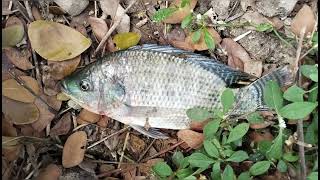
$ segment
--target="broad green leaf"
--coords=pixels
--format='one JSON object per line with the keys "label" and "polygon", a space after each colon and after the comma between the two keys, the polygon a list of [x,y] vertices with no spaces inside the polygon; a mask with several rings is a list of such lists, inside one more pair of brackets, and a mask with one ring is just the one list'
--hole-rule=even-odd
{"label": "broad green leaf", "polygon": [[175,167],[180,167],[182,162],[184,158],[184,155],[181,153],[183,152],[177,151],[173,154],[172,159],[173,163],[177,166]]}
{"label": "broad green leaf", "polygon": [[318,172],[312,172],[308,175],[307,180],[318,180]]}
{"label": "broad green leaf", "polygon": [[16,45],[20,42],[21,42],[24,36],[24,27],[21,25],[14,25],[7,27],[3,29],[2,30],[2,48],[8,47],[12,47]]}
{"label": "broad green leaf", "polygon": [[286,163],[282,160],[279,160],[278,164],[277,165],[277,169],[281,172],[283,173],[287,171],[288,168]]}
{"label": "broad green leaf", "polygon": [[223,152],[226,157],[230,157],[234,152],[233,150],[229,148],[226,148],[228,146],[225,146],[226,150],[225,148],[223,151]]}
{"label": "broad green leaf", "polygon": [[162,162],[157,162],[152,168],[152,169],[155,173],[161,177],[165,177],[169,176],[173,173],[169,165],[166,164],[168,163]]}
{"label": "broad green leaf", "polygon": [[178,10],[177,8],[162,8],[164,9],[160,9],[152,16],[152,20],[156,22],[160,22],[164,20],[174,13],[174,12]]}
{"label": "broad green leaf", "polygon": [[200,29],[199,29],[193,33],[192,37],[192,41],[193,43],[197,43],[200,39],[202,31],[201,27]]}
{"label": "broad green leaf", "polygon": [[180,166],[180,168],[185,168],[189,165],[188,158],[189,157],[186,157],[182,159]]}
{"label": "broad green leaf", "polygon": [[289,104],[280,109],[280,113],[282,116],[288,119],[295,120],[302,119],[306,117],[308,115],[317,107],[317,103],[307,102],[295,102],[290,104]]}
{"label": "broad green leaf", "polygon": [[28,34],[31,44],[32,48],[42,57],[47,60],[54,61],[62,61],[74,58],[82,53],[91,46],[91,40],[83,35],[78,31],[70,27],[56,22],[42,20],[32,21],[28,27]]}
{"label": "broad green leaf", "polygon": [[267,82],[265,87],[264,90],[264,101],[267,105],[267,106],[276,110],[279,111],[282,106],[283,106],[283,102],[282,93],[280,88],[278,84],[279,83],[277,83],[273,81],[268,81],[270,82]]}
{"label": "broad green leaf", "polygon": [[242,123],[238,125],[231,130],[227,140],[227,143],[229,143],[239,139],[243,137],[247,132],[249,128],[249,124],[247,123]]}
{"label": "broad green leaf", "polygon": [[250,173],[248,171],[244,171],[246,172],[243,172],[239,175],[237,180],[251,180]]}
{"label": "broad green leaf", "polygon": [[116,34],[113,38],[114,43],[115,43],[117,48],[120,50],[126,49],[136,45],[139,43],[141,36],[139,33],[133,32],[125,32],[127,33],[122,33]]}
{"label": "broad green leaf", "polygon": [[215,119],[206,124],[203,130],[204,132],[205,139],[210,139],[214,138],[216,132],[218,131],[220,123],[221,120],[219,119]]}
{"label": "broad green leaf", "polygon": [[304,137],[305,138],[305,142],[311,144],[316,144],[318,141],[318,115],[319,114],[315,113],[311,124],[307,127],[306,133]]}
{"label": "broad green leaf", "polygon": [[273,28],[273,26],[269,23],[262,23],[256,26],[256,31],[263,32],[267,31],[271,31]]}
{"label": "broad green leaf", "polygon": [[186,5],[190,5],[190,1],[192,0],[181,0],[181,8],[185,7]]}
{"label": "broad green leaf", "polygon": [[278,135],[274,140],[273,143],[270,148],[267,152],[266,154],[268,158],[281,159],[283,152],[283,133],[281,128]]}
{"label": "broad green leaf", "polygon": [[205,44],[207,45],[208,49],[214,50],[215,48],[215,43],[213,38],[210,33],[209,33],[207,29],[203,28],[204,38]]}
{"label": "broad green leaf", "polygon": [[292,152],[288,152],[290,153],[286,153],[283,155],[283,159],[289,162],[295,162],[299,160],[299,156],[295,155],[294,156]]}
{"label": "broad green leaf", "polygon": [[234,172],[231,166],[229,165],[227,165],[224,170],[222,174],[222,180],[234,180]]}
{"label": "broad green leaf", "polygon": [[268,161],[259,161],[261,162],[257,162],[250,167],[249,171],[251,175],[255,176],[263,174],[268,171],[269,167],[270,169],[270,164],[272,164]]}
{"label": "broad green leaf", "polygon": [[209,140],[205,140],[203,144],[204,146],[205,151],[207,152],[209,156],[216,158],[219,158],[219,152],[215,145],[210,141]]}
{"label": "broad green leaf", "polygon": [[185,180],[196,180],[198,179],[194,176],[189,176],[185,178],[183,179]]}
{"label": "broad green leaf", "polygon": [[306,77],[316,82],[318,82],[318,68],[314,65],[302,65],[300,68],[302,74]]}
{"label": "broad green leaf", "polygon": [[314,47],[314,44],[318,44],[318,32],[315,32],[313,35],[312,39],[313,45]]}
{"label": "broad green leaf", "polygon": [[237,151],[232,154],[230,158],[229,156],[228,160],[227,158],[226,161],[237,162],[241,162],[249,158],[248,154],[244,151],[240,151],[242,150],[238,151]]}
{"label": "broad green leaf", "polygon": [[183,29],[187,27],[192,21],[192,17],[193,17],[192,13],[191,13],[185,17],[181,23],[181,28],[183,28]]}
{"label": "broad green leaf", "polygon": [[216,162],[213,166],[212,168],[211,177],[212,179],[217,180],[221,180],[221,175],[220,162]]}
{"label": "broad green leaf", "polygon": [[303,96],[305,92],[303,89],[295,85],[294,85],[290,87],[284,92],[283,97],[287,100],[293,102],[302,102],[303,100]]}
{"label": "broad green leaf", "polygon": [[251,113],[247,118],[248,122],[251,124],[261,123],[265,121],[264,120],[263,118],[259,113],[255,112],[253,113]]}
{"label": "broad green leaf", "polygon": [[195,167],[204,168],[208,168],[209,166],[210,165],[214,163],[215,161],[207,156],[201,153],[194,153],[189,156],[188,160],[191,166]]}
{"label": "broad green leaf", "polygon": [[214,115],[208,111],[208,110],[204,108],[196,107],[197,108],[192,108],[187,110],[186,113],[189,118],[194,121],[203,121],[208,119]]}
{"label": "broad green leaf", "polygon": [[272,142],[267,140],[263,140],[259,142],[258,143],[258,148],[259,152],[260,152],[264,155],[266,155],[267,151],[269,150],[272,145]]}
{"label": "broad green leaf", "polygon": [[194,171],[190,168],[185,168],[187,169],[180,169],[176,172],[176,176],[180,179],[186,178],[186,177],[190,176],[193,172]]}
{"label": "broad green leaf", "polygon": [[310,79],[315,82],[318,82],[318,74],[315,73],[310,75]]}
{"label": "broad green leaf", "polygon": [[308,101],[311,102],[315,102],[319,99],[317,99],[318,95],[318,83],[316,83],[309,89],[313,89],[312,90],[309,94]]}
{"label": "broad green leaf", "polygon": [[232,108],[232,106],[235,100],[234,94],[232,90],[228,88],[226,88],[222,93],[221,98],[221,102],[223,106],[223,112],[225,113]]}

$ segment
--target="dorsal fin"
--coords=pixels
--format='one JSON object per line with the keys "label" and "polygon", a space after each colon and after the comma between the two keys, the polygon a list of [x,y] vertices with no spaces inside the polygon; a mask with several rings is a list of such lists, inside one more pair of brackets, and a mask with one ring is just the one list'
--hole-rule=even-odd
{"label": "dorsal fin", "polygon": [[145,45],[131,47],[127,50],[138,50],[155,51],[159,52],[166,53],[183,58],[187,61],[200,65],[203,68],[219,76],[227,85],[229,87],[238,86],[236,85],[242,86],[244,81],[249,83],[257,79],[258,78],[254,76],[238,70],[236,70],[220,62],[213,58],[211,58],[191,52],[191,51],[182,50],[168,45],[164,46],[155,44],[143,44]]}

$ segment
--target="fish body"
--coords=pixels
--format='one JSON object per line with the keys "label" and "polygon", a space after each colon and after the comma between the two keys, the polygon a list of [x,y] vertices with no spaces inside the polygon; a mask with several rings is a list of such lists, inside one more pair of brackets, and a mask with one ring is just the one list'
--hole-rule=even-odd
{"label": "fish body", "polygon": [[112,53],[98,60],[81,70],[64,79],[62,83],[63,91],[83,107],[95,113],[102,114],[129,125],[141,127],[163,128],[170,129],[186,129],[190,127],[191,120],[187,117],[186,112],[189,108],[200,107],[211,109],[216,108],[221,108],[220,95],[227,87],[232,87],[241,83],[239,82],[247,82],[252,83],[246,87],[238,88],[233,88],[236,98],[236,109],[229,113],[239,115],[251,112],[264,107],[262,99],[262,91],[265,81],[273,79],[281,83],[287,80],[284,71],[279,71],[254,82],[255,77],[246,73],[231,68],[213,59],[186,51],[180,50],[169,46],[147,45],[143,46],[137,46],[124,51]]}

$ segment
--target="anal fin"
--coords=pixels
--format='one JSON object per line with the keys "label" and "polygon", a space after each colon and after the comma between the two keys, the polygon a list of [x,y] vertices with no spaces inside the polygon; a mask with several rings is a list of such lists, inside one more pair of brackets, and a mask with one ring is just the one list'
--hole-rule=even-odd
{"label": "anal fin", "polygon": [[157,129],[153,128],[149,128],[148,130],[146,129],[142,126],[135,125],[129,124],[129,126],[141,133],[147,136],[157,139],[166,139],[170,138],[166,135],[158,131]]}

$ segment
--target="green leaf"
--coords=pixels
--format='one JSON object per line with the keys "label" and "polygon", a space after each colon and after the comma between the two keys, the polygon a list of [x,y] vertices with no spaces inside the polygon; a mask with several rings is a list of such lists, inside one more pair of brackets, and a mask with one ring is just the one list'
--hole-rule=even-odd
{"label": "green leaf", "polygon": [[231,166],[229,165],[227,165],[224,170],[222,174],[222,180],[233,180],[234,178],[234,172]]}
{"label": "green leaf", "polygon": [[239,175],[237,180],[251,180],[250,173],[248,171],[244,171],[246,172],[243,172]]}
{"label": "green leaf", "polygon": [[265,173],[266,172],[267,172],[270,167],[270,164],[272,164],[268,161],[261,161],[259,162],[255,162],[257,163],[253,164],[249,170],[250,174],[254,176],[260,175]]}
{"label": "green leaf", "polygon": [[177,8],[162,8],[164,9],[160,9],[152,16],[152,20],[156,22],[160,22],[164,20],[174,13],[174,12],[178,10]]}
{"label": "green leaf", "polygon": [[317,99],[318,95],[318,83],[316,83],[309,89],[315,89],[313,90],[309,93],[308,101],[311,102],[315,102],[319,99]]}
{"label": "green leaf", "polygon": [[235,100],[234,94],[232,90],[228,88],[226,88],[222,93],[221,98],[221,102],[223,106],[223,112],[225,113],[232,108],[232,106]]}
{"label": "green leaf", "polygon": [[211,139],[215,137],[215,133],[218,131],[220,123],[221,120],[219,119],[215,119],[211,121],[205,125],[203,130],[204,132],[205,139]]}
{"label": "green leaf", "polygon": [[152,168],[152,169],[155,173],[161,177],[165,177],[169,176],[173,173],[169,165],[166,164],[168,163],[162,162],[157,162]]}
{"label": "green leaf", "polygon": [[288,168],[286,163],[282,160],[279,160],[278,164],[277,165],[277,169],[281,172],[283,173],[287,171]]}
{"label": "green leaf", "polygon": [[187,169],[180,169],[176,172],[176,176],[180,179],[186,178],[186,177],[190,176],[193,172],[194,171],[190,168],[185,168]]}
{"label": "green leaf", "polygon": [[286,153],[282,156],[284,157],[282,158],[288,162],[295,162],[299,160],[299,156],[295,155],[294,156],[292,152],[288,152],[290,153]]}
{"label": "green leaf", "polygon": [[14,25],[7,27],[3,29],[2,30],[2,48],[8,47],[12,47],[21,42],[24,36],[24,27],[21,25]]}
{"label": "green leaf", "polygon": [[200,39],[202,31],[201,27],[200,29],[199,29],[193,33],[192,37],[192,41],[193,43],[197,43]]}
{"label": "green leaf", "polygon": [[314,65],[302,65],[300,68],[302,74],[306,77],[316,82],[318,82],[318,68]]}
{"label": "green leaf", "polygon": [[274,140],[273,143],[270,148],[267,152],[266,154],[268,158],[281,159],[283,152],[282,148],[283,146],[283,133],[281,128],[278,135]]}
{"label": "green leaf", "polygon": [[185,17],[181,23],[181,28],[183,28],[183,29],[187,27],[192,21],[192,16],[193,18],[192,13],[191,13]]}
{"label": "green leaf", "polygon": [[196,121],[203,121],[208,119],[214,115],[207,110],[208,109],[197,107],[194,108],[188,109],[186,112],[187,115],[191,120]]}
{"label": "green leaf", "polygon": [[249,158],[248,154],[244,151],[240,151],[242,150],[238,151],[237,151],[232,154],[230,158],[229,156],[228,160],[227,158],[226,161],[237,162],[241,162]]}
{"label": "green leaf", "polygon": [[264,120],[263,118],[259,113],[255,112],[253,113],[251,113],[247,118],[248,122],[251,124],[261,123],[265,121]]}
{"label": "green leaf", "polygon": [[307,178],[307,180],[318,180],[318,172],[313,172],[309,174]]}
{"label": "green leaf", "polygon": [[186,5],[190,5],[190,0],[182,0],[181,3],[181,8],[185,7]]}
{"label": "green leaf", "polygon": [[221,175],[220,162],[216,162],[213,166],[211,174],[211,178],[215,180],[221,180]]}
{"label": "green leaf", "polygon": [[269,150],[272,145],[272,142],[267,140],[263,140],[259,142],[258,143],[258,148],[259,152],[260,152],[264,155],[266,155],[267,151]]}
{"label": "green leaf", "polygon": [[311,144],[316,144],[318,141],[318,115],[319,114],[315,113],[311,124],[307,127],[306,133],[304,137],[305,138],[305,142]]}
{"label": "green leaf", "polygon": [[184,155],[181,153],[183,152],[177,151],[173,154],[172,159],[173,163],[179,168],[180,167],[182,162],[184,158]]}
{"label": "green leaf", "polygon": [[194,153],[189,156],[188,161],[193,167],[205,168],[205,169],[209,167],[209,165],[213,164],[215,161],[207,156],[201,153]]}
{"label": "green leaf", "polygon": [[209,33],[207,29],[203,28],[204,35],[204,39],[206,46],[207,44],[208,49],[214,50],[215,48],[215,42],[213,38],[210,33]]}
{"label": "green leaf", "polygon": [[194,176],[189,176],[185,178],[183,179],[185,180],[196,180],[198,179]]}
{"label": "green leaf", "polygon": [[226,143],[229,143],[239,139],[243,137],[247,132],[249,128],[249,124],[247,123],[242,123],[238,125],[231,130]]}
{"label": "green leaf", "polygon": [[318,44],[318,32],[315,32],[313,35],[312,39],[313,45],[314,47],[314,44]]}
{"label": "green leaf", "polygon": [[263,32],[267,31],[271,31],[273,28],[273,26],[269,23],[262,23],[256,26],[256,31]]}
{"label": "green leaf", "polygon": [[209,156],[216,158],[219,158],[219,152],[215,145],[210,141],[209,140],[205,140],[203,144],[204,146],[205,151],[207,152]]}
{"label": "green leaf", "polygon": [[273,81],[269,81],[268,83],[267,81],[264,91],[264,100],[268,107],[272,108],[278,111],[283,105],[282,91],[281,90],[278,84],[279,83],[277,83]]}
{"label": "green leaf", "polygon": [[305,92],[303,89],[295,85],[294,85],[290,87],[284,92],[283,97],[287,100],[293,102],[302,102],[303,100],[303,96]]}
{"label": "green leaf", "polygon": [[116,45],[116,46],[119,50],[123,50],[129,48],[138,44],[140,40],[141,36],[139,33],[133,32],[125,32],[127,33],[122,33],[116,34],[113,38],[113,40]]}
{"label": "green leaf", "polygon": [[317,103],[307,102],[296,102],[289,104],[281,108],[280,112],[281,116],[282,116],[288,119],[296,120],[305,118],[308,115],[316,108],[318,104]]}

